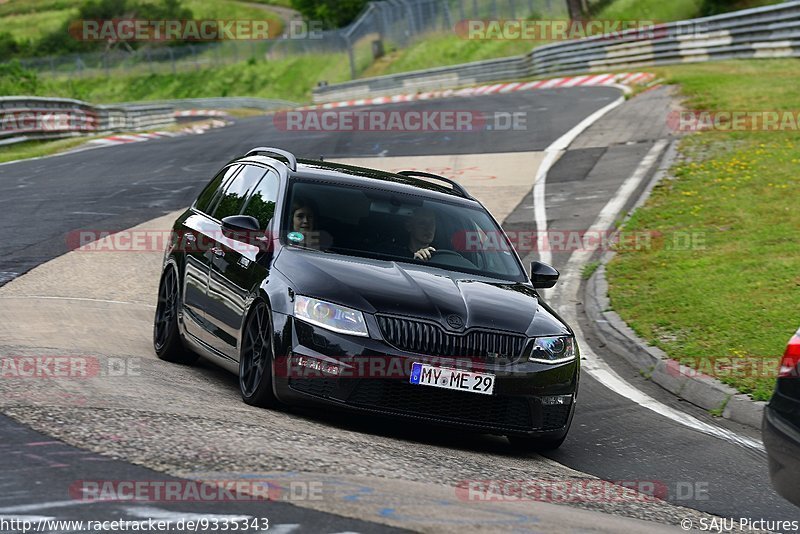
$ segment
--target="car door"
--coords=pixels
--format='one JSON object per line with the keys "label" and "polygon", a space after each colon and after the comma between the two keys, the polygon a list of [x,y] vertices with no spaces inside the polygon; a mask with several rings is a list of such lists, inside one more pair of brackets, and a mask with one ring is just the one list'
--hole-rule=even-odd
{"label": "car door", "polygon": [[[215,212],[214,217],[219,224],[219,228],[211,262],[208,292],[207,318],[211,326],[211,338],[209,342],[214,349],[228,357],[238,361],[238,339],[242,321],[252,289],[251,281],[257,268],[256,258],[260,250],[258,244],[236,239],[222,231],[221,220],[232,215],[258,213],[262,212],[264,208],[254,208],[263,204],[262,194],[270,195],[274,206],[274,198],[277,193],[277,173],[264,167],[253,165],[245,165],[242,171],[237,176]],[[254,203],[251,193],[255,191],[258,198]],[[274,192],[268,184],[274,184]]]}
{"label": "car door", "polygon": [[235,164],[226,167],[219,172],[200,195],[179,229],[178,253],[183,255],[183,307],[184,327],[187,333],[196,338],[207,343],[209,338],[210,326],[206,318],[205,308],[207,299],[208,282],[212,255],[211,249],[214,241],[216,224],[210,216],[226,188],[241,169],[242,165]]}

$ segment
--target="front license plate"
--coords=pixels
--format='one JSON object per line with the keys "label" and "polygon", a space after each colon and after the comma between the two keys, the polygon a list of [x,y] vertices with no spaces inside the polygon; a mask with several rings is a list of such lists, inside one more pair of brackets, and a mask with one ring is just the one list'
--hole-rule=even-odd
{"label": "front license plate", "polygon": [[413,363],[410,378],[410,384],[423,385],[453,390],[466,391],[489,395],[493,393],[495,381],[495,375],[484,373],[478,373],[455,369],[438,367],[420,363]]}

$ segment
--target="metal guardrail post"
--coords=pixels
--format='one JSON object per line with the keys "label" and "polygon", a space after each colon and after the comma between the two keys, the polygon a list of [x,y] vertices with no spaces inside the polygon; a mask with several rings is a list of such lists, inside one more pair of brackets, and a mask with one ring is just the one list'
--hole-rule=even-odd
{"label": "metal guardrail post", "polygon": [[409,37],[414,35],[417,33],[417,29],[416,22],[413,10],[408,0],[399,0],[405,7],[407,13],[407,17],[409,22]]}
{"label": "metal guardrail post", "polygon": [[170,59],[171,66],[171,70],[173,75],[176,74],[176,66],[174,54],[171,48],[172,47],[168,47],[168,51]]}
{"label": "metal guardrail post", "polygon": [[443,31],[447,31],[453,27],[452,19],[451,17],[449,5],[447,2],[442,2],[442,27]]}
{"label": "metal guardrail post", "polygon": [[357,76],[357,72],[355,60],[355,56],[352,42],[350,40],[345,34],[342,34],[342,39],[344,39],[349,61],[351,80],[355,80]]}

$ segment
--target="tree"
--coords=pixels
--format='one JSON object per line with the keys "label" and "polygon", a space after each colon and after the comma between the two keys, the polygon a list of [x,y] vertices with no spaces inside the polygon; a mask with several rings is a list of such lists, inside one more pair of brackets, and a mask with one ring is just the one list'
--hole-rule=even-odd
{"label": "tree", "polygon": [[[182,5],[181,0],[166,0],[156,3],[149,2],[145,0],[86,0],[80,5],[78,15],[75,20],[65,21],[61,27],[41,37],[34,45],[34,54],[39,55],[58,55],[79,52],[86,52],[102,50],[108,43],[80,40],[72,28],[73,23],[84,20],[93,21],[120,19],[164,20],[188,20],[193,18],[192,10]],[[130,48],[136,48],[142,44],[134,41],[127,43]],[[166,45],[176,45],[184,43],[167,42]]]}
{"label": "tree", "polygon": [[585,17],[585,2],[581,0],[567,0],[567,6],[569,15],[571,20],[576,21],[583,20]]}
{"label": "tree", "polygon": [[346,26],[353,21],[366,6],[369,0],[291,0],[292,6],[296,9],[308,20],[317,21],[321,21],[326,29],[340,28]]}

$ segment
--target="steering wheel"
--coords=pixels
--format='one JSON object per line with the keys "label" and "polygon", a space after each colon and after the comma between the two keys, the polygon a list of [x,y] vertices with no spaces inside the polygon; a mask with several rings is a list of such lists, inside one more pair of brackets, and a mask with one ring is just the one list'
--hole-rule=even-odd
{"label": "steering wheel", "polygon": [[433,252],[433,257],[436,258],[437,262],[438,263],[455,267],[465,267],[474,269],[477,268],[475,264],[456,251],[448,250],[437,250]]}

